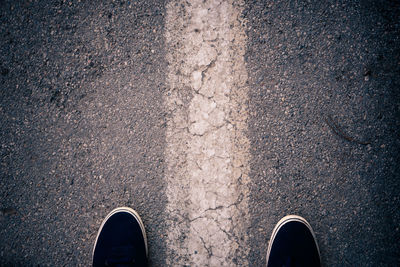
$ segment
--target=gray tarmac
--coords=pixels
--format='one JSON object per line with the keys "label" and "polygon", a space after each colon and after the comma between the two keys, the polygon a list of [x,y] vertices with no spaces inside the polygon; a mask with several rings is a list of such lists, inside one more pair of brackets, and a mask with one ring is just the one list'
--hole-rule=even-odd
{"label": "gray tarmac", "polygon": [[[0,266],[90,266],[92,247],[98,228],[106,214],[115,207],[124,205],[136,209],[144,220],[149,241],[151,266],[165,265],[167,229],[165,223],[165,138],[167,111],[163,100],[166,92],[167,66],[164,34],[165,2],[154,1],[0,1],[0,143]],[[307,218],[315,230],[325,266],[395,266],[400,264],[399,205],[400,171],[399,166],[400,130],[400,4],[393,1],[300,1],[246,1],[244,14],[248,38],[246,61],[250,87],[248,137],[251,142],[250,179],[250,202],[251,226],[248,232],[251,250],[249,260],[251,266],[263,266],[269,237],[276,222],[284,215],[294,213]]]}
{"label": "gray tarmac", "polygon": [[249,19],[247,61],[251,88],[249,133],[252,143],[251,205],[252,219],[251,239],[252,245],[251,261],[255,267],[263,264],[269,236],[276,222],[286,214],[299,214],[308,219],[315,231],[319,242],[323,264],[327,266],[394,266],[399,264],[399,177],[399,156],[400,66],[399,5],[392,2],[320,1],[310,2],[268,1],[264,3],[249,2],[245,16]]}
{"label": "gray tarmac", "polygon": [[1,216],[0,245],[0,265],[39,266],[90,266],[91,252],[98,228],[106,214],[117,206],[133,206],[142,216],[148,233],[151,260],[158,267],[163,260],[164,244],[163,212],[166,198],[163,192],[164,121],[165,117],[162,99],[165,86],[164,77],[165,66],[163,40],[163,25],[164,3],[157,1],[97,3],[91,1],[73,2],[16,2],[1,3],[1,36],[2,40],[1,67],[8,73],[1,75],[1,208],[15,209],[15,214]]}

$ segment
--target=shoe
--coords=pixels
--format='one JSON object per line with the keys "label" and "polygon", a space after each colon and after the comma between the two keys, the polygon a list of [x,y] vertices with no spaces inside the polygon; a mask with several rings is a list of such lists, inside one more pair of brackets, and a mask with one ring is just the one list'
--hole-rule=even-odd
{"label": "shoe", "polygon": [[93,250],[93,266],[146,266],[148,250],[147,245],[147,240],[143,223],[137,213],[133,209],[125,207],[121,207],[115,209],[109,213],[102,223],[96,238],[95,244]]}
{"label": "shoe", "polygon": [[320,255],[319,249],[316,240],[315,235],[309,223],[303,217],[292,215],[283,217],[274,228],[268,247],[266,262],[267,262],[267,267],[298,266],[313,267],[321,266]]}

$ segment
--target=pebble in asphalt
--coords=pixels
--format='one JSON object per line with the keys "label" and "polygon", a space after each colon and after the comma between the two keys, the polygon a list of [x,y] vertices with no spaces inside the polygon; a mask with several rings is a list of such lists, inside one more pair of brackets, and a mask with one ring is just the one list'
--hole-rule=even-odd
{"label": "pebble in asphalt", "polygon": [[[149,239],[151,264],[155,266],[163,265],[166,249],[164,160],[166,111],[163,101],[166,85],[166,70],[164,32],[165,3],[161,1],[122,1],[94,3],[81,1],[33,2],[2,1],[0,9],[0,85],[1,142],[0,217],[0,265],[87,266],[97,229],[105,215],[116,206],[127,205],[136,209],[143,217]],[[399,264],[399,166],[399,102],[400,75],[399,4],[393,1],[329,2],[246,1],[243,14],[247,21],[247,43],[246,61],[250,87],[248,133],[251,142],[250,179],[250,199],[249,260],[251,266],[263,266],[270,232],[281,216],[295,212],[307,218],[316,232],[320,244],[323,262],[328,266],[391,266]],[[330,118],[352,140],[371,143],[366,145],[351,141],[333,131]]]}

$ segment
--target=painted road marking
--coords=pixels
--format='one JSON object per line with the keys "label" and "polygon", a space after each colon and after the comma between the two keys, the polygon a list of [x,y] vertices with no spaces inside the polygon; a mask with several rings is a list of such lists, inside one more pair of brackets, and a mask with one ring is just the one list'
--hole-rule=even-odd
{"label": "painted road marking", "polygon": [[165,36],[169,50],[167,57],[169,65],[168,76],[169,90],[165,100],[170,115],[168,120],[166,157],[167,165],[167,193],[168,199],[167,212],[170,217],[168,221],[168,250],[167,265],[172,266],[248,266],[247,256],[249,249],[247,242],[248,214],[248,180],[249,142],[245,135],[247,114],[247,76],[244,60],[246,38],[240,13],[244,4],[240,1],[210,1],[196,0],[188,2],[176,0],[167,5],[166,27]]}

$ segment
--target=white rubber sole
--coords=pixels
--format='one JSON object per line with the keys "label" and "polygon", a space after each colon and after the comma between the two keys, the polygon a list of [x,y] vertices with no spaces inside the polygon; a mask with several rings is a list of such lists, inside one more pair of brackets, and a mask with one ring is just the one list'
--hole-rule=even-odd
{"label": "white rubber sole", "polygon": [[276,225],[273,230],[271,237],[269,241],[266,259],[266,266],[268,266],[268,262],[271,249],[272,245],[277,233],[283,225],[284,225],[289,222],[296,221],[305,224],[310,231],[315,241],[317,247],[319,258],[320,256],[320,252],[319,248],[315,234],[307,220],[300,216],[294,215],[288,215],[284,217],[276,224]]}
{"label": "white rubber sole", "polygon": [[116,208],[109,213],[103,221],[101,225],[97,234],[95,242],[93,247],[92,254],[92,260],[93,262],[94,251],[100,234],[107,220],[113,215],[120,212],[125,212],[130,214],[137,220],[139,224],[144,238],[146,254],[146,258],[148,255],[147,239],[146,235],[144,225],[139,215],[136,211],[131,208],[127,207],[119,207],[117,208]]}

